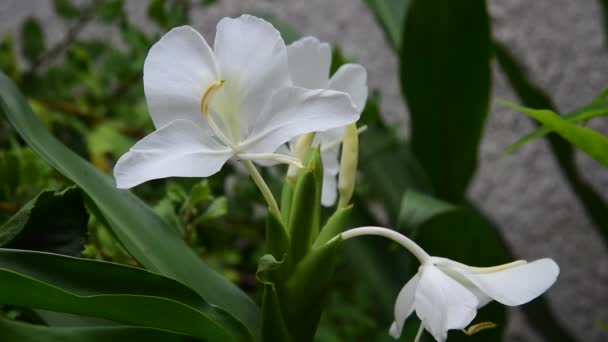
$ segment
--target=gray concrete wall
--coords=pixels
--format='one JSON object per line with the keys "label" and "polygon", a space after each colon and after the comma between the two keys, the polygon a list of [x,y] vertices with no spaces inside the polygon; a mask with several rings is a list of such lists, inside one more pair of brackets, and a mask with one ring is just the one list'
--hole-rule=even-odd
{"label": "gray concrete wall", "polygon": [[[553,257],[561,266],[561,276],[549,293],[550,303],[558,314],[560,321],[582,341],[607,341],[608,335],[597,327],[597,320],[608,321],[608,254],[581,206],[563,178],[544,141],[532,143],[515,153],[505,156],[501,154],[503,149],[533,128],[528,119],[494,102],[499,98],[517,100],[502,74],[495,68],[494,97],[480,150],[480,166],[468,195],[498,223],[516,253],[526,259]],[[508,45],[525,65],[532,78],[552,96],[561,111],[568,111],[588,102],[608,84],[608,51],[601,28],[600,8],[597,0],[488,0],[496,38]],[[383,113],[388,120],[398,123],[406,135],[408,124],[405,106],[400,96],[397,61],[379,28],[361,0],[221,0],[219,4],[203,12],[198,10],[194,15],[194,26],[212,40],[217,21],[224,16],[236,16],[242,13],[268,13],[290,23],[299,31],[339,45],[348,56],[352,56],[368,69],[370,88],[380,88],[383,96]],[[21,22],[28,14],[43,18],[50,42],[59,40],[66,29],[53,15],[50,1],[3,0],[0,4],[0,33],[11,32],[16,33]],[[608,171],[582,153],[577,153],[577,161],[582,174],[608,199]],[[514,309],[508,328],[508,341],[541,341],[527,326],[519,309]],[[144,9],[147,2],[130,0],[128,6],[133,18],[147,28]],[[608,121],[601,119],[593,127],[608,135]],[[98,28],[92,27],[85,34],[98,35]]]}

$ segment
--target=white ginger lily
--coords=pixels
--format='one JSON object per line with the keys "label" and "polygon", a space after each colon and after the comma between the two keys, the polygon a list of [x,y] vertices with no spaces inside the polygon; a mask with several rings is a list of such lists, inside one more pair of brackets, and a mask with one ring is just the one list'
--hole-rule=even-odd
{"label": "white ginger lily", "polygon": [[[358,64],[344,64],[329,78],[332,54],[330,45],[312,37],[304,37],[287,46],[290,74],[295,86],[311,89],[330,89],[347,93],[357,111],[357,116],[361,114],[366,102],[368,94],[366,69]],[[321,203],[325,206],[331,206],[337,201],[337,182],[336,177],[339,171],[339,162],[338,158],[340,145],[344,132],[344,126],[316,133],[313,146],[320,145],[324,171]],[[289,146],[293,153],[295,140]]]}
{"label": "white ginger lily", "polygon": [[150,50],[144,65],[144,87],[148,106],[156,131],[141,140],[120,158],[114,170],[118,188],[129,188],[149,180],[174,176],[181,177],[206,177],[218,172],[226,161],[234,156],[242,160],[250,172],[257,172],[250,161],[267,160],[298,164],[298,160],[290,156],[274,153],[278,147],[297,136],[309,132],[327,130],[355,122],[359,116],[346,93],[329,90],[314,90],[293,86],[289,72],[286,46],[278,31],[267,21],[248,15],[237,18],[224,18],[218,23],[213,51],[199,33],[187,26],[175,28],[162,37]]}
{"label": "white ginger lily", "polygon": [[415,311],[421,322],[416,341],[421,337],[423,329],[428,331],[438,342],[446,341],[448,329],[465,329],[476,316],[477,310],[493,300],[508,306],[516,306],[529,302],[544,293],[556,280],[559,273],[559,266],[551,259],[545,258],[528,263],[523,260],[493,267],[472,267],[449,259],[430,256],[411,240],[393,230],[377,227],[362,227],[349,230],[341,234],[343,239],[364,235],[377,235],[389,238],[403,246],[415,255],[421,263],[418,273],[409,280],[398,295],[395,306],[395,320],[390,329],[390,335],[397,339],[401,336],[406,319]]}

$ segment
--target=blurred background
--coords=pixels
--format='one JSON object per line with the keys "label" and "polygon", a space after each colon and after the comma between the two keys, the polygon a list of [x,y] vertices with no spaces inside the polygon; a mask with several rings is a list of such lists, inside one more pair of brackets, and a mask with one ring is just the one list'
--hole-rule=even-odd
{"label": "blurred background", "polygon": [[[534,124],[524,116],[496,102],[497,98],[520,102],[502,71],[493,63],[490,107],[479,148],[478,168],[467,192],[468,198],[496,223],[513,254],[523,259],[554,258],[562,268],[556,285],[548,292],[548,302],[558,321],[580,341],[606,341],[608,316],[608,251],[585,209],[565,178],[546,139],[537,140],[510,154],[502,154],[505,148],[535,128]],[[518,60],[529,79],[550,96],[559,112],[565,113],[587,104],[608,85],[608,47],[602,12],[602,1],[544,0],[488,0],[492,33]],[[204,5],[196,2],[188,6],[190,22],[209,41],[213,41],[216,23],[223,17],[247,13],[270,16],[302,35],[312,35],[339,48],[343,55],[365,66],[368,72],[370,90],[379,90],[379,114],[389,123],[394,124],[402,135],[408,136],[410,131],[408,110],[401,94],[399,58],[374,14],[363,0],[217,0]],[[102,39],[128,54],[131,44],[150,44],[129,36],[112,18],[100,19],[88,12],[58,15],[52,0],[31,1],[3,0],[0,4],[0,38],[12,37],[17,54],[17,68],[22,71],[42,70],[78,57],[78,51],[69,49],[76,39]],[[580,151],[575,151],[575,161],[580,176],[594,188],[604,200],[608,200],[608,170]],[[86,108],[92,102],[74,97],[63,102],[51,102],[58,90],[35,89],[33,85],[29,92],[41,100],[34,105],[80,117],[87,125]],[[150,17],[148,1],[127,0],[123,3],[130,23],[150,37],[164,33],[167,29]],[[506,341],[545,341],[530,326],[520,308],[510,309]],[[36,18],[43,33],[45,52],[29,58],[24,57],[36,53],[22,43],[24,24],[31,17]],[[124,95],[131,83],[141,84],[141,75],[135,72],[144,55],[134,55],[132,65],[123,72],[133,78],[125,81],[124,89],[117,85],[107,102]],[[140,104],[132,108],[137,122],[145,122],[140,126],[149,129],[145,108]],[[105,71],[101,68],[82,81],[86,87],[104,86],[95,76]],[[607,121],[592,121],[590,126],[608,135]],[[100,4],[87,1],[73,1],[76,5],[86,9]],[[373,316],[361,318],[363,325],[376,323]],[[106,162],[97,160],[102,169]]]}

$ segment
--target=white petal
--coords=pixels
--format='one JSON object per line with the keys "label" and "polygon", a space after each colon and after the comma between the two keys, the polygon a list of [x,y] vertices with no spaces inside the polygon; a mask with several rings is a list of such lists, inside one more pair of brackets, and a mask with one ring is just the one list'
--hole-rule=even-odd
{"label": "white petal", "polygon": [[225,85],[226,89],[234,89],[231,94],[238,103],[241,129],[244,135],[249,131],[249,127],[256,122],[259,115],[275,89],[290,85],[288,63],[286,46],[279,32],[269,23],[262,19],[249,15],[243,15],[235,19],[231,18],[224,18],[217,24],[217,33],[215,39],[214,48],[222,79],[226,81]]}
{"label": "white petal", "polygon": [[337,196],[337,175],[339,171],[339,162],[338,157],[340,148],[340,144],[335,146],[321,152],[321,156],[323,163],[324,174],[323,175],[322,196],[321,201],[322,205],[327,207],[331,206],[336,202]]}
{"label": "white petal", "polygon": [[367,78],[366,68],[358,64],[346,64],[341,66],[331,78],[329,81],[329,88],[334,90],[343,91],[349,94],[353,103],[359,112],[363,110],[368,97]]}
{"label": "white petal", "polygon": [[389,333],[396,339],[400,337],[406,320],[413,312],[415,308],[414,303],[415,295],[419,282],[419,276],[417,273],[409,280],[401,290],[398,295],[395,306],[395,320],[390,329]]}
{"label": "white petal", "polygon": [[329,207],[334,205],[337,199],[338,194],[337,185],[337,176],[324,171],[322,189],[321,204],[326,207]]}
{"label": "white petal", "polygon": [[329,90],[311,90],[294,87],[287,87],[278,90],[274,93],[271,99],[266,105],[261,115],[252,127],[251,135],[241,144],[248,153],[265,153],[274,152],[279,146],[304,133],[319,131],[323,131],[352,123],[359,119],[359,115],[351,103],[346,93]]}
{"label": "white petal", "polygon": [[541,295],[555,282],[559,273],[559,267],[552,259],[544,258],[536,261],[497,272],[489,273],[477,273],[463,272],[462,275],[468,279],[484,293],[493,299],[505,305],[514,306],[526,303]]}
{"label": "white petal", "polygon": [[316,37],[304,37],[291,44],[287,48],[290,74],[294,85],[300,87],[311,89],[316,89],[327,88],[328,84],[331,61],[331,47],[326,43],[320,42]]}
{"label": "white petal", "polygon": [[421,266],[419,273],[421,276],[415,296],[415,308],[417,315],[422,321],[426,330],[430,332],[437,341],[442,342],[447,338],[447,331],[451,329],[463,329],[474,319],[478,302],[476,297],[462,285],[432,265]]}
{"label": "white petal", "polygon": [[154,124],[157,129],[176,119],[186,119],[198,123],[204,128],[200,105],[201,98],[208,85],[217,79],[217,69],[212,51],[202,36],[188,25],[172,29],[151,47],[144,64],[144,88],[148,106]]}
{"label": "white petal", "polygon": [[175,120],[147,136],[141,140],[119,159],[114,169],[114,174],[118,188],[130,188],[149,180],[170,177],[207,177],[219,171],[223,165],[232,155],[230,151],[205,133],[199,126],[188,120]]}

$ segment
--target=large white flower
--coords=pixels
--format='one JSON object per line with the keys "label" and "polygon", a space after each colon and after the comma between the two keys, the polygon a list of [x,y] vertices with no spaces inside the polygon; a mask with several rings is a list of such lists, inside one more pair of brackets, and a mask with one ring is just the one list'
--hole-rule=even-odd
{"label": "large white flower", "polygon": [[[289,63],[289,69],[294,85],[310,89],[330,89],[345,92],[349,94],[352,102],[356,109],[359,116],[365,105],[368,93],[367,82],[367,76],[365,68],[358,64],[343,64],[330,79],[330,70],[332,54],[330,45],[312,37],[304,37],[291,44],[287,48]],[[321,145],[321,153],[324,169],[324,175],[322,195],[322,204],[329,207],[335,203],[337,196],[337,182],[336,177],[339,171],[339,162],[338,158],[340,145],[338,142],[342,139],[344,132],[344,127],[337,128],[317,133],[313,145]],[[292,149],[296,143],[292,142],[289,147]]]}
{"label": "large white flower", "polygon": [[431,257],[407,283],[399,293],[395,306],[395,320],[390,329],[390,333],[395,339],[400,337],[405,321],[414,311],[422,322],[422,328],[430,332],[437,342],[446,341],[448,329],[465,329],[476,316],[477,309],[494,300],[508,306],[516,306],[529,302],[543,293],[554,283],[559,273],[559,266],[552,259],[541,259],[530,263],[519,261],[500,266],[484,268],[472,267],[444,258]]}
{"label": "large white flower", "polygon": [[144,87],[148,106],[156,131],[145,137],[120,158],[114,170],[118,188],[128,188],[152,179],[175,176],[182,177],[206,177],[219,171],[225,162],[232,157],[249,160],[270,160],[297,163],[292,157],[273,153],[277,148],[298,135],[314,131],[322,131],[346,125],[359,119],[356,110],[345,92],[293,86],[289,73],[287,49],[278,31],[266,21],[249,15],[244,15],[236,19],[224,18],[218,23],[213,51],[199,33],[190,27],[184,26],[173,29],[151,48],[144,64]]}

